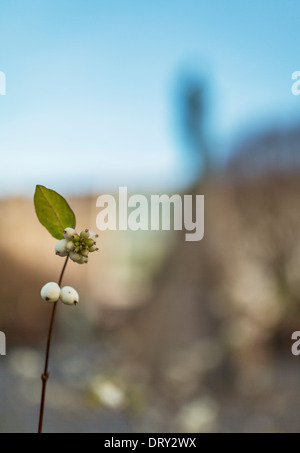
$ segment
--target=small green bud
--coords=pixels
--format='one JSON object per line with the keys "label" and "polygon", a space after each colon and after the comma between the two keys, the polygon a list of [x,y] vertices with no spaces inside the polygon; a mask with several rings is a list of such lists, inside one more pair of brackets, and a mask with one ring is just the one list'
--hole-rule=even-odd
{"label": "small green bud", "polygon": [[93,247],[91,246],[95,245],[95,243],[92,239],[87,239],[86,241],[86,245],[89,247]]}
{"label": "small green bud", "polygon": [[89,254],[89,250],[88,249],[84,249],[81,251],[81,255],[84,256],[86,256],[86,258]]}
{"label": "small green bud", "polygon": [[80,240],[80,236],[78,234],[74,234],[72,237],[72,238],[75,243]]}
{"label": "small green bud", "polygon": [[73,241],[69,241],[66,246],[67,251],[69,252],[73,250],[74,250],[75,246],[75,245]]}
{"label": "small green bud", "polygon": [[100,249],[95,246],[97,245],[93,245],[93,246],[89,248],[89,252],[94,252],[99,250]]}
{"label": "small green bud", "polygon": [[81,230],[80,237],[83,239],[87,239],[89,238],[89,234],[88,230],[83,230],[82,232]]}

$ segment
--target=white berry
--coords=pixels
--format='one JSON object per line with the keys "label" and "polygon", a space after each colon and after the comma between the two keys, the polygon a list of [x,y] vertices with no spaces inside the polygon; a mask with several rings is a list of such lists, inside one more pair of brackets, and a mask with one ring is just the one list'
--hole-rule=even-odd
{"label": "white berry", "polygon": [[70,240],[75,233],[76,233],[75,229],[71,228],[65,228],[63,232],[63,234],[64,238]]}
{"label": "white berry", "polygon": [[41,292],[41,296],[45,301],[50,302],[55,302],[59,299],[60,295],[60,288],[58,284],[54,282],[49,282],[42,287]]}
{"label": "white berry", "polygon": [[79,296],[76,290],[73,288],[69,286],[64,286],[60,291],[60,298],[63,303],[67,305],[76,305],[79,301]]}
{"label": "white berry", "polygon": [[81,258],[77,261],[79,264],[83,264],[88,263],[88,257],[82,256],[79,257]]}
{"label": "white berry", "polygon": [[96,241],[99,236],[99,235],[92,231],[93,230],[88,230],[89,232],[89,237],[95,241]]}
{"label": "white berry", "polygon": [[69,255],[72,261],[78,262],[80,260],[81,256],[80,254],[73,251],[71,251]]}
{"label": "white berry", "polygon": [[55,247],[55,251],[56,255],[63,257],[68,255],[67,246],[68,241],[67,239],[63,239],[59,241],[58,241]]}

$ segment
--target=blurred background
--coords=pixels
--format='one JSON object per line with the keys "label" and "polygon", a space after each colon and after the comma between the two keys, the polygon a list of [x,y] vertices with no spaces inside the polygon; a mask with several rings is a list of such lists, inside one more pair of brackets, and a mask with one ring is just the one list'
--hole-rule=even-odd
{"label": "blurred background", "polygon": [[81,0],[13,0],[1,3],[0,30],[0,70],[6,74],[6,96],[0,96],[0,218],[0,330],[7,335],[7,355],[0,358],[0,432],[35,432],[37,428],[44,351],[51,310],[38,296],[43,283],[57,280],[64,261],[54,254],[55,239],[38,223],[33,206],[35,184],[46,185],[66,197],[76,214],[78,228],[96,229],[96,198],[103,193],[118,194],[118,186],[127,186],[130,193],[153,194],[205,194],[205,238],[199,242],[185,242],[183,231],[108,231],[100,234],[100,252],[93,254],[87,267],[69,263],[63,283],[74,286],[80,293],[80,305],[75,309],[59,305],[51,356],[44,432],[298,432],[300,427],[299,399],[300,359],[291,354],[291,333],[300,329],[300,208],[300,98],[291,94],[292,73],[300,69],[298,42],[300,10],[298,2],[291,0],[241,2],[236,0],[140,2]]}

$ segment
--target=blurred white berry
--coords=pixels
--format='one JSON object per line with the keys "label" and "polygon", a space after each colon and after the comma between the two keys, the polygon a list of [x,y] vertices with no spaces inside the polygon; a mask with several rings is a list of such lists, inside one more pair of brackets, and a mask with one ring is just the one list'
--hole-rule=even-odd
{"label": "blurred white berry", "polygon": [[60,295],[60,288],[58,284],[54,282],[49,282],[42,287],[41,292],[41,296],[45,301],[50,302],[55,302],[59,299]]}
{"label": "blurred white berry", "polygon": [[76,233],[75,229],[71,228],[65,228],[64,232],[63,230],[63,235],[65,239],[71,239],[74,234]]}
{"label": "blurred white berry", "polygon": [[68,255],[67,246],[68,241],[65,239],[61,239],[63,240],[58,241],[55,247],[55,251],[56,255],[63,257]]}
{"label": "blurred white berry", "polygon": [[79,296],[76,290],[73,288],[69,286],[64,286],[60,291],[60,298],[63,303],[67,305],[76,305],[79,301]]}
{"label": "blurred white berry", "polygon": [[80,260],[81,256],[80,254],[73,251],[72,250],[69,254],[70,257],[72,261],[77,262]]}
{"label": "blurred white berry", "polygon": [[82,256],[79,257],[81,258],[77,261],[79,264],[83,264],[88,263],[88,257]]}
{"label": "blurred white berry", "polygon": [[95,241],[96,241],[99,236],[99,235],[92,231],[93,230],[88,230],[89,234],[89,237]]}

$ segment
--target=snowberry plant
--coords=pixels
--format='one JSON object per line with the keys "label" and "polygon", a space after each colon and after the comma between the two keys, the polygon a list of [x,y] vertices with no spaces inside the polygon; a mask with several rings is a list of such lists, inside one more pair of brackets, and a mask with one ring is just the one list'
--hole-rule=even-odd
{"label": "snowberry plant", "polygon": [[87,228],[78,233],[75,229],[76,223],[76,218],[74,213],[65,199],[56,192],[41,185],[37,185],[34,196],[34,200],[35,210],[38,218],[41,223],[53,237],[59,240],[55,246],[54,252],[59,257],[65,258],[58,282],[49,282],[44,285],[41,290],[41,298],[53,305],[47,341],[44,370],[41,377],[42,381],[42,389],[38,432],[42,434],[47,381],[49,377],[49,359],[52,335],[55,316],[58,300],[67,305],[76,306],[79,301],[79,295],[75,289],[70,286],[61,287],[64,274],[69,258],[74,262],[80,264],[88,264],[90,253],[97,251],[96,241],[99,236]]}

